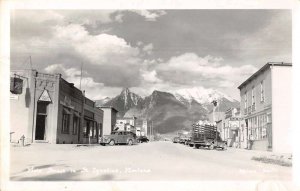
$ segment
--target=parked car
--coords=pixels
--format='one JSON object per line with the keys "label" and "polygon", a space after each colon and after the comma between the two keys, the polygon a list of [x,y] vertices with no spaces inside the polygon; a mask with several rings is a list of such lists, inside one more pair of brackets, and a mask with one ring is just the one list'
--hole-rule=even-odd
{"label": "parked car", "polygon": [[140,143],[147,142],[145,143],[149,142],[149,140],[146,136],[141,136],[137,138],[137,141]]}
{"label": "parked car", "polygon": [[193,146],[191,143],[191,137],[187,137],[186,142],[185,140],[185,145]]}
{"label": "parked car", "polygon": [[179,142],[181,144],[186,144],[186,142],[188,139],[188,137],[180,137]]}
{"label": "parked car", "polygon": [[179,143],[180,139],[180,137],[174,137],[173,139],[173,143]]}
{"label": "parked car", "polygon": [[114,131],[110,134],[112,135],[104,135],[104,137],[100,139],[100,144],[105,146],[106,145],[110,145],[123,144],[132,145],[136,143],[137,143],[137,141],[136,134],[132,132],[126,131]]}

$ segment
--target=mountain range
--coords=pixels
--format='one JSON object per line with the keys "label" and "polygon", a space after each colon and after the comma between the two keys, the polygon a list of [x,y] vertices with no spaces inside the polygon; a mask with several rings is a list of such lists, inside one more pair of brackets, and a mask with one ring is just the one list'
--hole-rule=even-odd
{"label": "mountain range", "polygon": [[144,98],[132,92],[128,88],[124,88],[119,95],[113,98],[107,98],[100,100],[96,100],[96,106],[112,106],[118,110],[118,117],[130,117],[134,116],[140,119],[146,119],[152,123],[155,131],[162,134],[184,129],[188,130],[195,121],[208,119],[208,116],[213,107],[211,101],[214,99],[218,100],[219,105],[218,107],[218,111],[225,111],[231,107],[239,107],[239,102],[219,91],[211,89],[207,90],[196,88],[179,90],[173,93],[154,90],[151,95],[144,97]]}

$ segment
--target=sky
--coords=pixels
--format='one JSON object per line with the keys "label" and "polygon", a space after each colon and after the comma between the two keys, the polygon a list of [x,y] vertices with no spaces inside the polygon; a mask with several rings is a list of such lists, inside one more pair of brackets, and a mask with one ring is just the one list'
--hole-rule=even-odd
{"label": "sky", "polygon": [[11,15],[11,69],[30,69],[29,56],[31,56],[33,68],[41,72],[54,73],[61,73],[63,78],[79,87],[82,66],[81,89],[86,91],[87,97],[96,100],[118,95],[124,87],[128,87],[134,92],[142,96],[150,95],[155,90],[172,92],[184,89],[198,88],[202,90],[209,89],[216,89],[240,101],[238,86],[267,62],[292,62],[292,19],[290,10],[220,10],[199,10],[12,10]]}

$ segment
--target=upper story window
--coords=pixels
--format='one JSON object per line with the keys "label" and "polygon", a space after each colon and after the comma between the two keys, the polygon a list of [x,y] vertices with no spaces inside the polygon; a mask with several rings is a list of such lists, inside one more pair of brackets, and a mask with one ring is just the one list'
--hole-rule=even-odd
{"label": "upper story window", "polygon": [[261,81],[260,86],[260,101],[263,102],[264,102],[265,98],[264,93],[264,81]]}
{"label": "upper story window", "polygon": [[244,95],[244,108],[247,109],[247,90]]}
{"label": "upper story window", "polygon": [[255,102],[255,88],[253,85],[252,89],[252,93],[251,91],[252,97],[252,101],[251,99],[252,105],[251,111],[253,111],[251,112],[255,111],[256,107]]}
{"label": "upper story window", "polygon": [[255,89],[253,85],[251,93],[252,97],[251,95],[252,98],[251,101],[252,105],[255,105]]}

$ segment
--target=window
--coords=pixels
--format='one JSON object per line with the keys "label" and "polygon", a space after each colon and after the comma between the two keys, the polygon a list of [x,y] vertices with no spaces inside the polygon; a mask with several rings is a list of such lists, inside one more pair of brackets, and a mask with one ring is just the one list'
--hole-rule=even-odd
{"label": "window", "polygon": [[260,101],[263,102],[264,102],[264,81],[261,81],[260,86]]}
{"label": "window", "polygon": [[83,128],[83,137],[88,138],[88,137],[90,134],[91,122],[89,120],[85,120],[85,124]]}
{"label": "window", "polygon": [[76,135],[78,130],[78,128],[80,124],[80,118],[76,116],[74,116],[73,121],[73,135]]}
{"label": "window", "polygon": [[92,138],[97,138],[97,123],[95,122],[93,127],[92,128]]}
{"label": "window", "polygon": [[256,108],[254,107],[256,107],[255,102],[255,89],[253,85],[251,93],[252,94],[252,98],[251,103],[252,101],[252,107],[251,111],[255,111]]}
{"label": "window", "polygon": [[246,90],[244,97],[244,108],[247,109],[247,92]]}
{"label": "window", "polygon": [[69,130],[70,114],[71,114],[69,110],[70,109],[64,108],[63,109],[63,113],[62,117],[63,115],[62,122],[62,133],[64,133],[69,134]]}
{"label": "window", "polygon": [[252,100],[250,101],[252,101],[252,105],[255,105],[255,93],[254,89],[255,91],[254,87],[252,87],[252,91],[251,92],[252,96]]}

